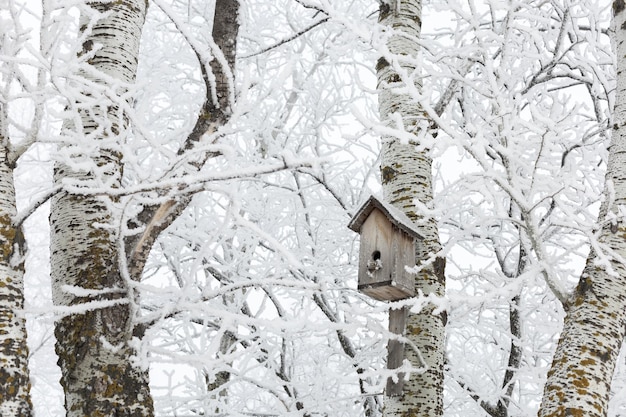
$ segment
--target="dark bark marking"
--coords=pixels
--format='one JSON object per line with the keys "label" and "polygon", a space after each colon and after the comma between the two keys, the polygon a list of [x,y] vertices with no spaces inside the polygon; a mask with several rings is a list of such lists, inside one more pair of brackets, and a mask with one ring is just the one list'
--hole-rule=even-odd
{"label": "dark bark marking", "polygon": [[437,257],[434,262],[433,266],[435,274],[437,278],[440,283],[445,283],[445,273],[446,259],[441,257]]}
{"label": "dark bark marking", "polygon": [[381,2],[379,9],[379,21],[381,21],[388,17],[391,12],[391,7],[389,3],[385,2]]}
{"label": "dark bark marking", "polygon": [[381,168],[381,175],[382,183],[385,184],[390,182],[397,176],[398,172],[393,168],[389,166],[386,166]]}
{"label": "dark bark marking", "polygon": [[376,71],[379,72],[386,68],[390,65],[388,61],[383,57],[382,57],[378,59],[376,66]]}

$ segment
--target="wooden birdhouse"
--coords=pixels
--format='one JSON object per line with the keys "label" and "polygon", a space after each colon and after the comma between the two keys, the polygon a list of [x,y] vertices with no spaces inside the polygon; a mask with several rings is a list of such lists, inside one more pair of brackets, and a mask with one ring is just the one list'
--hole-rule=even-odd
{"label": "wooden birdhouse", "polygon": [[415,267],[415,241],[422,239],[411,220],[400,210],[389,203],[383,201],[372,195],[357,212],[348,225],[350,229],[360,234],[359,268],[358,277],[358,290],[377,300],[386,301],[398,300],[414,296],[414,275],[407,272],[406,267]]}

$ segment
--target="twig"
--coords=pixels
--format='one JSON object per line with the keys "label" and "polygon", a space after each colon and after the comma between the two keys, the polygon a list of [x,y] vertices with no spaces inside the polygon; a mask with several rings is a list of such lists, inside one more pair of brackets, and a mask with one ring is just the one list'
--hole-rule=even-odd
{"label": "twig", "polygon": [[308,32],[323,23],[324,23],[330,19],[330,17],[325,17],[310,26],[275,44],[271,46],[265,48],[260,51],[241,57],[245,59],[257,56],[279,47],[294,40]]}

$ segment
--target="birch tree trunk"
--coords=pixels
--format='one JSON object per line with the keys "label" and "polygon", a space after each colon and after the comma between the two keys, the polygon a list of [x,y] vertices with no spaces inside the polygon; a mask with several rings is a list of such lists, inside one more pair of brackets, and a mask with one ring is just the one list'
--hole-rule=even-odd
{"label": "birch tree trunk", "polygon": [[[415,71],[415,64],[419,51],[418,41],[421,29],[421,0],[396,0],[381,3],[379,22],[394,31],[387,44],[393,63],[381,57],[377,65],[380,116],[383,124],[396,128],[391,119],[400,115],[406,132],[418,134],[418,123],[424,119],[424,111],[409,94],[398,89],[406,88],[406,82],[412,82],[419,88],[416,80],[419,76]],[[401,396],[385,397],[384,416],[422,416],[435,417],[443,414],[443,376],[445,329],[445,315],[432,313],[434,308],[426,306],[420,313],[407,315],[406,336],[412,341],[421,354],[427,367],[424,373],[412,374],[409,381],[405,382]],[[413,221],[418,220],[420,216],[415,210],[414,199],[426,205],[432,201],[431,169],[432,161],[427,150],[417,150],[416,144],[402,143],[395,137],[389,136],[383,138],[381,165],[383,191],[385,199],[404,211]],[[420,232],[424,238],[416,247],[416,262],[424,266],[416,276],[415,289],[426,294],[445,295],[445,259],[437,257],[432,261],[431,256],[440,252],[437,224],[433,218],[419,225]],[[414,367],[423,366],[415,350],[405,347],[405,355]],[[397,72],[398,67],[411,79],[406,79]]]}
{"label": "birch tree trunk", "polygon": [[[68,417],[90,416],[145,417],[153,415],[153,406],[148,385],[148,371],[133,361],[135,352],[129,343],[133,337],[133,323],[132,294],[118,266],[118,228],[115,222],[119,216],[113,200],[107,197],[65,192],[57,195],[52,201],[50,218],[51,230],[51,270],[54,302],[58,306],[75,307],[56,323],[55,333],[57,341],[56,349],[62,374],[61,381],[65,394],[65,405]],[[145,17],[147,2],[143,0],[89,2],[87,12],[81,18],[81,31],[87,31],[82,51],[89,65],[80,76],[86,80],[85,87],[72,105],[81,116],[65,126],[69,136],[75,135],[77,143],[67,144],[59,153],[69,156],[55,165],[54,179],[56,184],[70,182],[86,189],[93,187],[119,187],[122,174],[121,156],[117,147],[126,129],[120,96],[135,78],[140,36]],[[90,16],[97,16],[95,21],[89,21]]]}
{"label": "birch tree trunk", "polygon": [[614,46],[617,59],[617,91],[613,117],[614,123],[606,177],[605,198],[599,217],[602,227],[598,241],[607,252],[610,262],[601,264],[598,252],[591,251],[575,292],[564,307],[567,311],[562,332],[544,390],[539,416],[544,417],[573,416],[607,416],[610,387],[617,360],[625,334],[626,318],[626,286],[623,281],[626,274],[626,223],[617,217],[626,205],[626,58],[626,6],[623,0],[614,0],[613,5],[613,30],[615,34]]}
{"label": "birch tree trunk", "polygon": [[25,318],[22,313],[24,306],[24,287],[23,283],[24,269],[23,263],[25,246],[21,227],[15,227],[12,222],[16,212],[16,205],[13,175],[13,163],[8,158],[9,141],[6,123],[6,109],[0,102],[0,415],[9,417],[13,416],[26,417],[32,416],[32,406],[30,398],[30,381],[28,369],[28,350]]}

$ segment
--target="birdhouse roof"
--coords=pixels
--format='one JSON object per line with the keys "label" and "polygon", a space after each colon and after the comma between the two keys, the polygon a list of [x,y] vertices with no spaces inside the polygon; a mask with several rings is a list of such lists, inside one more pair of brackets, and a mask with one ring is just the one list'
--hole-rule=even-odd
{"label": "birdhouse roof", "polygon": [[376,209],[380,210],[388,219],[393,224],[410,235],[415,238],[423,239],[415,225],[407,215],[390,203],[371,195],[367,201],[360,207],[347,226],[355,232],[359,232],[363,224],[372,212]]}

